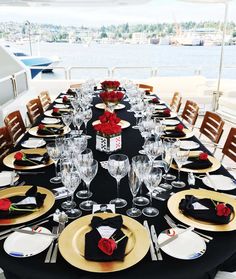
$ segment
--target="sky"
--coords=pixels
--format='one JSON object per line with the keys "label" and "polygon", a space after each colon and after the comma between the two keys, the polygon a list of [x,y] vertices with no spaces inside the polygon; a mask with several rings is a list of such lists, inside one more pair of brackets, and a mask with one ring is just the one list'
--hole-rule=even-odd
{"label": "sky", "polygon": [[[30,22],[45,23],[80,26],[82,25],[92,27],[114,24],[120,24],[128,22],[129,24],[146,23],[178,22],[189,21],[196,21],[196,22],[208,20],[218,21],[219,20],[223,21],[224,15],[224,4],[210,4],[188,3],[175,0],[153,0],[143,5],[129,6],[90,7],[6,7],[0,6],[0,22],[9,21],[23,22],[28,19]],[[232,0],[229,4],[228,20],[236,21],[236,0]]]}

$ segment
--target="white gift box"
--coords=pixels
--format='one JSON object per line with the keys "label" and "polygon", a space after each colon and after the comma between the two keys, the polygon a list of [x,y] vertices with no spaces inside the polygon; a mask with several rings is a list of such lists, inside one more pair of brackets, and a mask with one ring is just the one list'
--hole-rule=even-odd
{"label": "white gift box", "polygon": [[97,134],[96,137],[96,149],[102,151],[109,153],[117,150],[121,149],[122,143],[121,134],[116,135],[112,136],[104,136],[100,134]]}

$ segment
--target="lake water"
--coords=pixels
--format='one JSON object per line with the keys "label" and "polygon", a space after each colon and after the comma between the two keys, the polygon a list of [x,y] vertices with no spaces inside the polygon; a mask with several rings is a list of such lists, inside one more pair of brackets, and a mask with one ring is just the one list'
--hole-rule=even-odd
{"label": "lake water", "polygon": [[[58,66],[62,66],[69,67],[73,66],[88,67],[107,67],[111,68],[116,67],[152,67],[158,69],[158,75],[163,76],[193,75],[196,70],[201,70],[201,74],[208,78],[217,78],[219,65],[221,46],[188,46],[142,45],[120,44],[99,44],[93,43],[89,46],[81,44],[55,43],[41,43],[39,44],[33,44],[33,56],[39,53],[43,56],[59,56],[62,60]],[[224,66],[235,66],[234,70],[224,68],[222,78],[236,78],[236,46],[225,46],[224,53]],[[150,70],[131,70],[121,72],[116,70],[116,77],[122,76],[131,77],[149,77]],[[82,79],[84,76],[88,75],[88,71],[81,71],[73,70],[75,76],[80,75]],[[29,52],[29,46],[27,44],[19,47],[22,51]],[[54,75],[59,78],[62,73],[56,71]],[[168,69],[164,67],[169,67]]]}

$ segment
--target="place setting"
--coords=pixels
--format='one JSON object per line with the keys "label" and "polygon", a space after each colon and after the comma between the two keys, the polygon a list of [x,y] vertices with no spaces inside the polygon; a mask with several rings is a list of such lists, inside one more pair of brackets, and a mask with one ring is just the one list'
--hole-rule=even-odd
{"label": "place setting", "polygon": [[41,123],[46,124],[57,124],[61,122],[62,121],[58,118],[48,117],[44,117],[41,121]]}
{"label": "place setting", "polygon": [[71,109],[69,108],[65,108],[61,109],[57,108],[53,108],[53,109],[48,110],[44,112],[44,115],[48,117],[60,117],[63,115],[61,114],[66,114],[71,112]]}
{"label": "place setting", "polygon": [[162,137],[176,138],[181,139],[185,139],[190,138],[194,136],[194,132],[189,130],[190,129],[184,128],[185,127],[181,124],[179,124],[174,127],[175,128],[169,127],[165,127],[165,130],[163,134],[162,133]]}
{"label": "place setting", "polygon": [[29,138],[21,143],[21,146],[25,148],[38,148],[42,147],[46,145],[46,141],[42,139],[40,139],[29,137],[31,138]]}
{"label": "place setting", "polygon": [[28,132],[31,135],[38,137],[50,137],[63,136],[69,133],[72,130],[68,127],[70,126],[58,125],[54,125],[40,124],[40,125],[30,128]]}

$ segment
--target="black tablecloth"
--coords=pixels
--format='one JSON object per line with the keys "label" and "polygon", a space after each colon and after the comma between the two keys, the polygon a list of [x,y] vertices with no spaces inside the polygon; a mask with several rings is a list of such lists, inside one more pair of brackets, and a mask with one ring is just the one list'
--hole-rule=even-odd
{"label": "black tablecloth", "polygon": [[[219,232],[207,232],[207,234],[213,236],[214,240],[207,244],[207,249],[205,254],[198,259],[185,261],[176,259],[169,256],[162,252],[164,260],[162,261],[152,262],[149,252],[138,264],[126,270],[118,272],[105,274],[91,273],[75,268],[65,261],[59,253],[57,264],[45,264],[44,262],[46,251],[29,258],[14,258],[6,254],[3,249],[3,245],[4,241],[0,241],[0,267],[4,269],[7,279],[27,278],[38,279],[66,279],[76,279],[81,278],[85,279],[102,278],[122,279],[139,278],[182,279],[205,279],[214,278],[216,272],[220,269],[233,270],[234,266],[236,270],[236,231],[223,233]],[[115,179],[110,176],[107,170],[103,169],[99,163],[99,168],[98,173],[91,184],[92,198],[99,203],[108,203],[112,198],[116,197],[116,184]],[[122,131],[122,149],[119,153],[128,154],[130,161],[133,156],[137,155],[143,143],[139,130],[135,130],[130,127]],[[55,173],[53,164],[49,167],[42,169],[46,173],[38,175],[21,175],[20,179],[26,181],[26,185],[39,185],[51,189],[61,186],[50,184],[49,180]],[[169,213],[167,207],[167,202],[154,200],[153,205],[159,209],[160,213],[156,218],[149,218],[142,216],[136,219],[141,222],[146,218],[150,225],[154,224],[158,233],[169,227],[163,217],[165,213]],[[95,133],[91,124],[104,111],[93,107],[93,118],[88,124],[88,134],[92,135],[92,139],[88,140],[88,147],[93,150],[94,158],[100,161],[108,160],[108,154],[100,152],[95,149]],[[126,210],[131,207],[131,195],[128,184],[127,177],[121,179],[120,192],[120,196],[124,198],[128,201],[128,206],[122,209],[117,209],[117,213],[125,214]],[[118,116],[122,119],[129,121],[131,125],[135,125],[135,120],[133,114],[126,112],[130,105],[126,102],[122,102],[126,105],[125,109],[117,111]],[[221,174],[228,174],[225,169],[222,167],[214,173]],[[53,212],[56,208],[60,208],[60,203],[64,200],[58,200],[50,213]],[[195,185],[205,188],[204,184],[198,179]],[[181,173],[181,176],[187,184],[187,173]],[[100,102],[99,98],[95,98],[94,103]],[[177,174],[177,171],[171,170],[172,174]],[[51,230],[52,222],[47,225]],[[188,140],[194,140],[199,142],[195,137]],[[236,194],[233,190],[227,193]],[[202,145],[201,150],[207,151]],[[78,204],[82,201],[76,198]],[[0,231],[7,228],[3,226]],[[26,135],[23,140],[27,139],[28,135]],[[7,169],[3,165],[1,169]],[[17,145],[16,149],[22,148]],[[184,189],[189,189],[187,185]],[[89,213],[82,212],[84,215]],[[173,191],[178,191],[174,188]]]}

